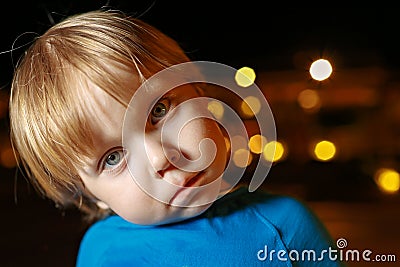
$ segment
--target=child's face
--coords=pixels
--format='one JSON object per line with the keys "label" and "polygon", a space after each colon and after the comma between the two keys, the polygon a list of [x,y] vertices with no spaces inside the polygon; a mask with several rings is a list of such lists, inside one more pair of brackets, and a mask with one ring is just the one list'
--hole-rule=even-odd
{"label": "child's face", "polygon": [[[96,118],[91,118],[96,149],[95,156],[91,157],[87,166],[78,170],[87,190],[99,200],[105,203],[116,213],[128,221],[139,224],[159,224],[177,221],[195,216],[206,210],[217,196],[223,183],[221,176],[225,168],[227,157],[225,142],[222,132],[216,122],[210,119],[202,117],[191,120],[186,120],[188,115],[204,109],[204,105],[187,100],[197,97],[198,93],[193,85],[184,85],[171,90],[156,102],[151,106],[134,109],[137,114],[147,114],[146,109],[150,111],[144,130],[140,131],[140,127],[133,127],[128,131],[131,138],[126,138],[123,142],[124,120],[126,108],[98,87],[92,84],[88,87],[92,95],[88,100],[90,105],[96,112]],[[165,154],[170,154],[168,157],[177,163],[182,156],[192,162],[198,159],[205,160],[202,171],[194,171],[178,167],[170,163]],[[199,145],[203,139],[210,139],[215,143],[216,152],[210,160],[207,150],[200,152]],[[121,79],[129,91],[140,86],[131,75],[121,72]],[[183,125],[179,132],[178,136],[169,136],[170,129],[167,125]],[[145,151],[136,148],[141,145],[134,142],[142,142]],[[213,185],[205,190],[198,190],[205,185]],[[187,101],[186,105],[176,106]],[[144,139],[134,138],[143,135]]]}

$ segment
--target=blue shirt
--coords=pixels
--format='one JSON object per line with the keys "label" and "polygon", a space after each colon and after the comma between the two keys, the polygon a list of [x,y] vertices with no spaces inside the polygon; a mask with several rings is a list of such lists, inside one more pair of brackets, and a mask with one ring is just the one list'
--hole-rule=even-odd
{"label": "blue shirt", "polygon": [[309,209],[299,201],[291,197],[274,195],[260,191],[249,193],[246,188],[241,188],[216,201],[206,212],[194,218],[177,223],[158,226],[150,226],[136,225],[126,221],[118,216],[111,216],[92,225],[86,233],[81,243],[77,260],[77,267],[124,266],[182,266],[202,266],[321,266],[325,267],[340,266],[340,262],[334,262],[334,247],[326,230],[321,223]]}

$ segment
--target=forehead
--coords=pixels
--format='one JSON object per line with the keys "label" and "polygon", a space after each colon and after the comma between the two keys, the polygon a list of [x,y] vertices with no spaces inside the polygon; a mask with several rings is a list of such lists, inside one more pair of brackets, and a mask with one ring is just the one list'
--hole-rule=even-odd
{"label": "forehead", "polygon": [[[139,75],[131,71],[124,70],[120,68],[113,67],[108,69],[102,82],[92,80],[85,75],[79,75],[75,76],[71,85],[75,90],[75,96],[74,107],[70,107],[80,115],[76,116],[81,118],[80,127],[84,128],[91,133],[94,143],[101,141],[100,139],[108,136],[112,129],[117,130],[121,129],[126,107],[124,103],[129,103],[129,99],[141,84]],[[107,80],[110,82],[103,82]],[[108,80],[111,77],[113,78]]]}
{"label": "forehead", "polygon": [[85,116],[91,127],[94,132],[97,133],[101,132],[105,128],[114,128],[122,122],[126,107],[118,101],[107,92],[97,86],[93,84],[88,84],[88,91],[83,93],[84,99],[84,105],[86,112]]}
{"label": "forehead", "polygon": [[75,89],[77,99],[78,97],[78,102],[90,113],[98,113],[98,111],[104,109],[110,104],[114,104],[115,101],[126,105],[132,96],[139,87],[142,82],[139,73],[131,69],[129,69],[121,65],[115,65],[113,66],[108,66],[104,69],[102,77],[92,78],[90,73],[77,75],[72,79],[76,83],[72,85]]}

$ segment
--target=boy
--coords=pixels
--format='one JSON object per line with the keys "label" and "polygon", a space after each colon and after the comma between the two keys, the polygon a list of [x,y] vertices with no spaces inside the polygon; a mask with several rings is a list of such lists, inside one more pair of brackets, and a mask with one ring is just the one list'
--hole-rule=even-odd
{"label": "boy", "polygon": [[[246,189],[234,187],[224,175],[229,160],[224,135],[217,122],[207,115],[207,106],[203,100],[191,101],[201,96],[203,91],[197,84],[184,83],[163,94],[163,81],[147,82],[159,72],[189,61],[177,43],[156,29],[139,20],[111,11],[95,11],[70,17],[52,27],[44,34],[36,39],[17,66],[13,81],[10,102],[11,137],[20,161],[31,180],[41,192],[61,206],[76,205],[94,222],[82,240],[76,266],[321,266],[338,266],[339,263],[327,257],[318,257],[331,248],[330,238],[320,222],[300,203],[288,197],[273,196],[260,192],[249,194]],[[302,250],[314,250],[316,257],[307,259],[300,257]]]}

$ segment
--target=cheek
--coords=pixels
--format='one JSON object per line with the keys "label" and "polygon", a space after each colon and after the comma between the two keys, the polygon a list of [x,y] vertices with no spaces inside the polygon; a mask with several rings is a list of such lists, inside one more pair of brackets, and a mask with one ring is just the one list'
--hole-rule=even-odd
{"label": "cheek", "polygon": [[[200,156],[200,151],[199,147],[202,140],[207,139],[211,139],[215,146],[217,150],[216,156],[220,159],[222,157],[226,157],[226,151],[225,140],[221,131],[216,122],[206,119],[198,119],[187,124],[182,130],[179,137],[179,145],[182,150],[191,151],[191,155],[195,158]],[[209,149],[214,149],[213,147]]]}
{"label": "cheek", "polygon": [[120,199],[127,198],[128,195],[132,197],[138,195],[139,189],[130,176],[128,171],[123,171],[122,173],[114,176],[109,176],[91,177],[81,176],[86,189],[96,198],[110,205],[114,202],[117,203]]}
{"label": "cheek", "polygon": [[99,197],[103,198],[101,200],[108,204],[111,209],[120,216],[131,221],[134,220],[138,220],[143,217],[148,213],[150,208],[153,204],[153,200],[147,194],[143,192],[130,176],[123,177],[124,182],[116,182],[103,186]]}

